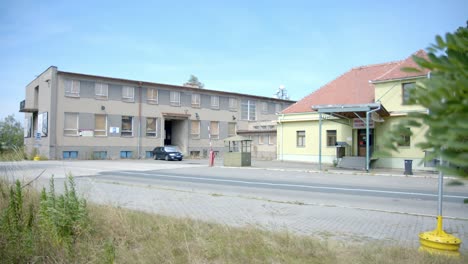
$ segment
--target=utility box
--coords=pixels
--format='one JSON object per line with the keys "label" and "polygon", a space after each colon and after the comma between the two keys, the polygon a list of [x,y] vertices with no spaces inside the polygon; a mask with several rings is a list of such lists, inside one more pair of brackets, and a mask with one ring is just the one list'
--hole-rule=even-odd
{"label": "utility box", "polygon": [[237,167],[247,166],[251,166],[251,139],[245,137],[239,136],[233,136],[224,140],[226,151],[224,155],[224,166]]}
{"label": "utility box", "polygon": [[337,159],[339,159],[345,156],[346,156],[346,150],[349,145],[345,142],[337,142],[335,143],[336,151],[336,155]]}
{"label": "utility box", "polygon": [[404,160],[405,164],[404,162],[405,166],[405,170],[404,174],[407,175],[413,175],[412,168],[412,160]]}

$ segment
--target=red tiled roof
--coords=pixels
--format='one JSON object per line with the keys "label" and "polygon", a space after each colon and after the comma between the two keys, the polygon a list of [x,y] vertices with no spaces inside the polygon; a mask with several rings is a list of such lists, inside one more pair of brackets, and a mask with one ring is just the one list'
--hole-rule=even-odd
{"label": "red tiled roof", "polygon": [[[414,61],[412,57],[413,57],[413,55],[424,58],[428,59],[427,53],[423,50],[418,51],[399,63],[399,65],[392,70],[377,78],[372,81],[383,81],[395,79],[401,79],[413,77],[426,75],[430,71],[426,69],[421,69]],[[415,68],[420,70],[422,72],[405,72],[401,71],[401,68],[407,68],[405,67]]]}
{"label": "red tiled roof", "polygon": [[[374,85],[370,82],[376,80],[382,80],[397,79],[421,75],[425,73],[405,73],[400,70],[401,67],[417,67],[411,56],[405,60],[380,64],[357,67],[350,70],[324,86],[282,111],[284,114],[308,112],[312,112],[311,106],[316,105],[341,104],[360,104],[373,103],[375,99]],[[427,56],[425,52],[421,50],[413,54],[420,56]]]}

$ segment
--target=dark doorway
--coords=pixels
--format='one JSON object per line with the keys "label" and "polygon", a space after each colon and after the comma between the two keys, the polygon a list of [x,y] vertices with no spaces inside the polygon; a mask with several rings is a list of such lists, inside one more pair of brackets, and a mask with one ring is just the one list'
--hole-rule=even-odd
{"label": "dark doorway", "polygon": [[164,122],[165,136],[164,141],[164,145],[172,145],[172,120],[165,120]]}
{"label": "dark doorway", "polygon": [[[359,129],[358,131],[357,129],[358,148],[358,156],[362,156],[365,157],[366,155],[366,129]],[[373,148],[373,139],[374,129],[369,129],[369,142],[370,154],[372,154]]]}

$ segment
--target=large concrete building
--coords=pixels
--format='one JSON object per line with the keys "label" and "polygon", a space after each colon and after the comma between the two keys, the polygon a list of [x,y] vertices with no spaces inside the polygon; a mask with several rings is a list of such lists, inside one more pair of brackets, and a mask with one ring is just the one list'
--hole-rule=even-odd
{"label": "large concrete building", "polygon": [[277,113],[294,103],[293,101],[184,86],[172,85],[60,71],[56,67],[51,66],[26,86],[26,99],[20,103],[20,112],[25,112],[25,137],[24,141],[27,154],[35,152],[50,159],[107,159],[130,158],[150,158],[154,146],[175,145],[186,155],[197,157],[205,157],[210,149],[210,142],[213,149],[221,155],[224,145],[223,139],[242,131],[261,140],[256,140],[254,157],[269,158],[276,158],[276,125]]}

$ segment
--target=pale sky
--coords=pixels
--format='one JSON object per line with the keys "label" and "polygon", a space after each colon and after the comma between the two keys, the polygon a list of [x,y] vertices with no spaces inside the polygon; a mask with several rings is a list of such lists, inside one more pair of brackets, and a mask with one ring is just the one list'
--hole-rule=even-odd
{"label": "pale sky", "polygon": [[18,112],[20,101],[25,98],[25,86],[39,74],[52,65],[57,66],[59,70],[121,78],[180,85],[188,80],[191,74],[195,74],[208,89],[237,92],[272,97],[280,85],[284,85],[293,100],[299,100],[354,67],[403,59],[420,49],[424,49],[434,42],[435,36],[455,31],[459,26],[465,26],[468,18],[468,1],[447,0],[443,1],[262,1],[140,1],[37,1],[3,0],[0,4],[0,76],[1,98],[0,119],[12,113],[21,121],[24,115]]}

